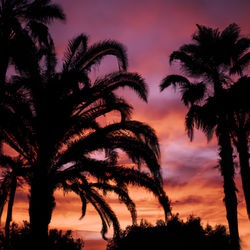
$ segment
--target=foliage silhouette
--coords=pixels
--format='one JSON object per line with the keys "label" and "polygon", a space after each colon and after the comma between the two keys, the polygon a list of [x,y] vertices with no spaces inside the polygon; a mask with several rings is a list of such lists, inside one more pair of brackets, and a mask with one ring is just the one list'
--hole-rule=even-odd
{"label": "foliage silhouette", "polygon": [[239,159],[241,174],[242,184],[245,198],[246,202],[246,206],[249,219],[250,219],[250,178],[249,155],[249,144],[250,118],[249,120],[250,114],[249,98],[250,88],[250,77],[245,76],[240,78],[236,83],[227,90],[226,97],[224,98],[226,102],[227,111],[226,112],[231,114],[232,126],[232,136],[234,144],[236,147],[239,154]]}
{"label": "foliage silhouette", "polygon": [[12,213],[14,201],[14,199],[16,191],[18,185],[21,185],[21,180],[20,182],[19,176],[22,175],[22,171],[23,163],[19,158],[19,157],[14,158],[6,156],[5,157],[2,153],[0,156],[0,163],[3,169],[4,167],[6,171],[2,170],[2,174],[3,178],[0,183],[1,183],[0,190],[1,194],[0,207],[1,211],[0,216],[0,220],[1,218],[4,206],[7,200],[7,197],[9,197],[7,213],[5,225],[5,237],[8,242],[9,236],[10,224],[12,220]]}
{"label": "foliage silhouette", "polygon": [[[20,1],[16,0],[2,0],[0,3],[0,48],[1,52],[0,65],[0,81],[1,85],[5,82],[6,74],[9,64],[14,64],[18,70],[24,71],[34,68],[34,45],[40,46],[38,47],[45,49],[48,45],[53,43],[49,33],[47,25],[57,19],[65,20],[65,16],[59,5],[52,4],[50,0],[46,1],[36,0],[24,0]],[[26,61],[22,59],[26,57]]]}
{"label": "foliage silhouette", "polygon": [[201,223],[201,219],[190,216],[186,222],[179,219],[178,215],[172,217],[168,222],[158,221],[156,226],[153,226],[145,221],[142,221],[140,225],[129,226],[124,230],[120,239],[114,239],[110,240],[106,250],[141,249],[161,249],[168,250],[198,249],[208,250],[213,249],[219,250],[224,249],[226,250],[233,249],[230,245],[230,236],[226,233],[226,229],[224,226],[218,225],[214,228],[208,225],[204,229]]}
{"label": "foliage silhouette", "polygon": [[[129,119],[132,108],[125,100],[117,96],[114,91],[121,87],[128,87],[134,90],[142,100],[147,101],[147,90],[145,82],[137,73],[126,73],[127,61],[126,52],[122,45],[114,41],[106,41],[95,44],[89,47],[87,37],[83,34],[70,41],[65,54],[62,72],[55,72],[56,61],[54,46],[44,54],[38,68],[34,71],[40,74],[32,72],[13,77],[11,84],[19,87],[21,92],[26,94],[21,108],[17,105],[8,106],[3,109],[9,117],[1,126],[2,138],[21,156],[26,173],[24,179],[30,186],[30,205],[29,210],[33,245],[40,241],[39,249],[48,248],[48,228],[55,205],[54,191],[59,187],[66,192],[72,191],[81,197],[82,205],[82,218],[85,214],[87,203],[91,203],[96,209],[102,220],[102,234],[104,238],[108,227],[112,222],[114,229],[114,235],[118,237],[120,233],[120,226],[117,217],[98,190],[106,192],[115,192],[121,201],[126,204],[130,212],[134,223],[136,222],[136,212],[134,203],[129,196],[127,186],[131,184],[145,187],[154,193],[164,208],[166,219],[170,213],[170,207],[168,199],[163,189],[159,161],[159,146],[157,138],[153,130],[147,125],[137,121],[130,121]],[[93,84],[87,75],[92,66],[100,62],[103,57],[109,55],[114,55],[118,60],[120,71],[96,79]],[[107,125],[99,123],[97,119],[112,111],[120,112],[121,120]],[[118,149],[124,151],[138,169],[126,167],[118,163]],[[99,150],[105,151],[105,156],[102,160],[91,157],[91,153]],[[148,173],[141,172],[141,164],[149,169]]]}
{"label": "foliage silhouette", "polygon": [[[250,52],[247,52],[250,46],[250,39],[240,37],[240,30],[239,26],[235,24],[231,24],[221,32],[219,30],[197,25],[198,30],[192,37],[193,43],[181,46],[179,50],[173,52],[170,56],[170,63],[175,60],[180,61],[181,66],[186,73],[188,77],[192,77],[193,82],[183,76],[177,75],[170,75],[164,78],[160,86],[161,90],[163,90],[171,85],[180,88],[182,95],[182,101],[189,109],[186,118],[186,128],[188,136],[192,141],[194,126],[203,131],[207,136],[209,141],[212,137],[215,130],[218,139],[221,173],[224,179],[224,184],[225,202],[231,238],[235,245],[235,249],[239,249],[239,238],[237,212],[237,198],[236,193],[237,191],[234,180],[234,168],[232,139],[231,134],[233,129],[230,124],[232,123],[231,113],[226,113],[225,106],[223,99],[227,88],[232,85],[231,74],[237,73],[242,75],[244,68],[248,65],[250,57]],[[223,105],[219,107],[219,103]]]}
{"label": "foliage silhouette", "polygon": [[[4,250],[15,250],[24,249],[29,250],[34,249],[32,245],[30,240],[31,236],[30,226],[28,222],[24,221],[23,225],[20,228],[17,224],[13,223],[12,223],[10,227],[10,242],[7,243],[5,238],[3,232],[0,232],[0,239],[1,249]],[[63,233],[61,230],[59,231],[56,229],[51,229],[49,232],[49,238],[48,236],[49,245],[49,249],[58,250],[80,250],[83,248],[84,244],[82,240],[80,239],[74,239],[72,236],[72,231],[69,230]]]}
{"label": "foliage silhouette", "polygon": [[[49,33],[47,25],[57,19],[65,20],[65,15],[59,6],[50,2],[52,1],[26,0],[19,1],[15,0],[2,0],[0,3],[0,49],[1,53],[0,64],[0,105],[4,106],[13,105],[13,100],[18,96],[17,89],[6,82],[6,76],[9,65],[14,65],[17,71],[21,72],[25,72],[31,69],[35,70],[36,66],[37,57],[39,57],[39,53],[35,53],[36,47],[44,51],[50,46],[53,46],[53,42]],[[9,169],[5,179],[1,181],[1,188],[0,215],[2,215],[3,206],[9,196],[8,211],[5,228],[6,240],[9,234],[9,226],[12,216],[12,209],[17,181],[15,177],[16,173],[16,168],[13,164],[9,164]],[[0,143],[4,142],[4,138],[0,137]],[[3,116],[1,122],[9,117]],[[1,107],[1,115],[3,115],[3,110]],[[12,163],[16,160],[13,159]],[[12,98],[9,96],[12,94]],[[8,160],[10,163],[11,159]]]}

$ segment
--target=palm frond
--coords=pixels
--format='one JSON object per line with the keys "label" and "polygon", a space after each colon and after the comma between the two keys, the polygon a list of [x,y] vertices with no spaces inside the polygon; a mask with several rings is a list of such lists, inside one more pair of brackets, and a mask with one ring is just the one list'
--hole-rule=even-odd
{"label": "palm frond", "polygon": [[234,50],[231,52],[233,53],[232,58],[234,63],[236,63],[239,58],[245,53],[247,52],[250,46],[250,39],[245,37],[240,38],[238,41],[236,41]]}
{"label": "palm frond", "polygon": [[69,41],[65,52],[64,55],[63,62],[64,60],[63,69],[65,71],[67,71],[71,69],[74,70],[75,67],[77,62],[81,56],[83,56],[87,49],[87,47],[88,37],[84,34],[80,34],[80,35],[73,39]]}
{"label": "palm frond", "polygon": [[132,107],[126,103],[123,99],[119,98],[117,98],[111,102],[109,102],[106,104],[100,104],[88,109],[83,109],[82,106],[79,106],[79,111],[77,112],[77,116],[81,116],[82,120],[86,122],[87,123],[92,120],[92,121],[101,116],[105,115],[110,112],[115,111],[119,111],[121,115],[121,120],[124,121],[125,121],[130,118],[131,111]]}
{"label": "palm frond", "polygon": [[203,25],[199,25],[197,24],[198,31],[193,34],[192,39],[199,43],[199,44],[206,45],[211,44],[209,45],[214,44],[214,40],[215,41],[219,38],[220,34],[219,30],[217,29],[213,29],[209,27],[207,27]]}
{"label": "palm frond", "polygon": [[[12,39],[9,45],[11,49],[9,57],[10,56],[12,60],[11,63],[15,65],[16,69],[20,72],[26,74],[32,73],[38,75],[39,71],[38,70],[39,68],[37,58],[37,48],[36,48],[27,31],[23,30],[23,31],[16,34],[14,39]],[[23,58],[27,58],[24,61]]]}
{"label": "palm frond", "polygon": [[104,94],[115,90],[121,87],[128,87],[136,92],[141,99],[145,101],[147,101],[147,96],[148,92],[146,84],[143,78],[138,74],[136,73],[116,72],[105,76],[102,78],[98,79],[95,81],[93,91],[97,93]]}
{"label": "palm frond", "polygon": [[106,149],[114,150],[115,149],[120,149],[124,151],[132,161],[140,167],[141,160],[145,161],[146,165],[149,169],[154,175],[157,179],[161,180],[160,170],[160,166],[158,162],[158,158],[156,152],[153,152],[151,148],[148,145],[141,141],[125,134],[109,134],[106,136],[102,133],[102,129],[100,132],[98,131],[88,136],[68,145],[68,148],[61,157],[66,162],[74,161],[74,159],[79,159],[84,155],[88,154],[97,150]]}
{"label": "palm frond", "polygon": [[123,45],[115,41],[109,40],[98,43],[97,43],[88,48],[88,49],[84,55],[77,61],[79,62],[77,68],[78,68],[84,71],[86,70],[90,70],[93,65],[96,64],[100,63],[100,62],[104,57],[108,55],[112,55],[116,57],[118,61],[120,71],[121,70],[126,70],[127,68],[127,56],[126,51]]}
{"label": "palm frond", "polygon": [[185,126],[187,133],[187,134],[191,141],[193,140],[194,134],[194,128],[195,122],[194,117],[196,106],[191,106],[191,107],[185,117]]}
{"label": "palm frond", "polygon": [[199,46],[196,44],[185,44],[180,47],[180,51],[184,52],[185,53],[191,54],[196,53],[199,51]]}
{"label": "palm frond", "polygon": [[89,185],[91,186],[89,187],[93,187],[106,191],[112,191],[116,193],[118,195],[121,202],[125,203],[131,215],[133,224],[136,224],[136,220],[137,216],[136,212],[136,208],[135,204],[131,199],[128,194],[128,191],[121,187],[117,186],[113,186],[109,184],[105,183],[94,183]]}
{"label": "palm frond", "polygon": [[239,37],[240,33],[240,27],[235,23],[233,23],[231,24],[222,31],[220,35],[220,39],[224,42],[230,41],[232,44],[236,43]]}
{"label": "palm frond", "polygon": [[182,68],[189,74],[187,75],[195,77],[199,76],[205,72],[206,72],[209,70],[205,67],[204,63],[203,65],[200,63],[194,60],[193,60],[192,56],[184,52],[180,51],[174,51],[170,56],[170,61],[169,59],[170,65],[173,61],[177,60],[181,62],[181,64]]}
{"label": "palm frond", "polygon": [[133,169],[116,166],[110,166],[105,169],[105,171],[113,177],[118,184],[131,184],[135,186],[140,186],[145,188],[152,192],[158,199],[164,210],[166,219],[167,219],[171,211],[170,203],[168,197],[166,196],[164,191],[161,185],[157,179],[151,177],[147,174],[137,170]]}
{"label": "palm frond", "polygon": [[46,65],[45,72],[45,76],[48,78],[55,73],[55,69],[57,62],[56,54],[55,49],[54,43],[52,39],[48,42],[47,50],[45,55]]}
{"label": "palm frond", "polygon": [[217,121],[216,108],[218,108],[214,102],[214,100],[208,98],[207,103],[202,106],[196,105],[192,105],[188,112],[186,116],[186,128],[188,135],[191,141],[193,138],[193,132],[195,126],[198,129],[200,129],[206,134],[208,141],[211,140],[212,136],[217,124]]}
{"label": "palm frond", "polygon": [[231,68],[230,73],[233,74],[237,74],[235,73],[242,74],[243,70],[249,65],[250,61],[250,52],[249,52],[245,54],[235,63],[235,65]]}
{"label": "palm frond", "polygon": [[[119,123],[115,123],[107,126],[102,129],[101,133],[107,134],[112,133],[118,133],[124,131],[128,136],[129,134],[132,138],[134,133],[136,138],[145,143],[148,145],[157,156],[159,159],[160,155],[159,142],[154,130],[151,127],[144,123],[137,121],[126,121]],[[97,133],[100,131],[98,129]]]}
{"label": "palm frond", "polygon": [[177,87],[177,83],[179,86],[185,85],[183,86],[188,85],[186,86],[190,85],[190,83],[188,79],[187,78],[180,75],[169,75],[165,77],[162,81],[160,85],[160,90],[163,91],[163,90],[171,85],[175,88]]}
{"label": "palm frond", "polygon": [[55,4],[51,4],[50,2],[44,1],[35,1],[28,5],[25,11],[26,13],[25,18],[31,19],[32,20],[36,20],[46,24],[53,22],[55,19],[64,20],[65,20],[65,15],[62,9],[59,5]]}
{"label": "palm frond", "polygon": [[191,84],[184,86],[186,85],[181,86],[182,98],[181,98],[185,106],[193,105],[193,104],[202,100],[203,100],[206,92],[206,85],[202,82],[198,82],[200,83],[189,83]]}
{"label": "palm frond", "polygon": [[39,42],[40,45],[45,44],[43,45],[48,45],[48,41],[51,40],[50,35],[48,29],[48,27],[42,23],[32,20],[28,22],[27,27],[31,32],[31,35],[34,40]]}
{"label": "palm frond", "polygon": [[89,186],[89,185],[84,184],[82,185],[78,185],[78,187],[73,187],[73,189],[77,192],[84,194],[84,195],[89,202],[93,205],[99,214],[101,218],[103,223],[103,227],[101,232],[104,239],[106,240],[105,234],[107,233],[107,223],[109,226],[109,222],[111,221],[113,225],[114,231],[114,237],[119,237],[120,233],[120,225],[118,220],[115,214],[109,205],[105,201],[100,194]]}
{"label": "palm frond", "polygon": [[101,179],[106,181],[110,180],[116,182],[118,186],[122,185],[126,185],[130,184],[136,186],[143,187],[154,193],[153,194],[158,198],[160,203],[164,208],[166,219],[171,212],[170,203],[160,183],[159,179],[156,179],[147,174],[135,169],[127,168],[121,166],[113,165],[106,161],[96,160],[82,157],[78,162],[71,167],[67,169],[64,173],[59,173],[60,177],[58,178],[66,178],[70,176],[78,176],[78,172],[87,172],[98,179]]}

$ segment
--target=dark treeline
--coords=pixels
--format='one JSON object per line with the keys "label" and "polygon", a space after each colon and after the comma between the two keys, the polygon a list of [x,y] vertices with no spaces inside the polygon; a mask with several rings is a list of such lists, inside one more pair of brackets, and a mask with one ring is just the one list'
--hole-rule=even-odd
{"label": "dark treeline", "polygon": [[140,225],[133,225],[126,228],[119,239],[110,240],[107,247],[107,250],[122,250],[129,249],[133,250],[142,249],[149,250],[153,249],[162,250],[172,249],[179,250],[191,249],[196,250],[204,249],[202,250],[233,250],[233,249],[230,243],[230,237],[226,232],[226,228],[222,226],[217,226],[213,228],[208,224],[205,229],[201,224],[200,218],[196,218],[191,215],[185,223],[179,219],[178,215],[173,217],[166,223],[163,221],[157,221],[156,226],[153,226],[145,221],[141,221]]}
{"label": "dark treeline", "polygon": [[[10,242],[8,238],[7,240],[3,232],[0,232],[0,237],[1,249],[6,250],[4,249],[19,250],[21,249],[30,250],[34,249],[32,245],[31,236],[30,224],[27,222],[25,220],[22,226],[12,223],[9,229],[9,237],[11,240]],[[59,250],[80,250],[84,248],[84,244],[82,239],[74,239],[72,235],[72,231],[69,230],[65,232],[61,232],[63,230],[51,229],[48,235],[48,249]]]}
{"label": "dark treeline", "polygon": [[[72,240],[70,232],[64,237],[60,232],[48,230],[56,203],[54,194],[57,189],[77,194],[82,201],[81,219],[85,215],[88,204],[92,205],[99,215],[102,223],[101,234],[105,240],[109,225],[113,226],[113,242],[123,242],[127,245],[127,237],[138,229],[136,217],[136,207],[129,195],[128,184],[143,187],[154,193],[165,212],[165,222],[155,229],[142,224],[139,230],[145,231],[154,238],[158,229],[169,237],[173,234],[195,240],[197,231],[188,232],[182,229],[197,224],[203,243],[215,244],[216,236],[223,246],[219,249],[227,249],[229,243],[233,249],[240,249],[237,212],[237,189],[234,181],[235,167],[233,151],[234,146],[239,154],[239,162],[248,215],[250,214],[250,177],[248,148],[249,128],[249,77],[244,75],[244,70],[248,65],[250,57],[249,49],[250,39],[241,37],[238,25],[232,24],[222,31],[198,25],[198,30],[192,37],[193,43],[184,45],[170,55],[170,62],[177,60],[186,72],[186,76],[170,75],[165,78],[160,86],[161,91],[171,85],[180,87],[183,103],[189,108],[186,118],[187,135],[192,140],[195,127],[204,131],[209,141],[215,131],[218,140],[221,172],[224,181],[225,203],[230,234],[230,240],[223,227],[202,229],[199,219],[191,219],[186,223],[179,221],[177,217],[172,215],[170,203],[164,191],[159,161],[160,155],[158,139],[153,129],[146,124],[129,119],[133,108],[126,100],[118,95],[116,90],[122,87],[133,89],[143,101],[147,101],[148,90],[145,81],[139,74],[127,72],[127,55],[123,45],[112,40],[98,42],[90,46],[87,35],[81,34],[69,41],[64,54],[62,67],[58,70],[54,44],[47,26],[55,20],[65,20],[65,15],[62,9],[48,0],[2,0],[0,4],[0,118],[0,163],[1,167],[0,192],[0,219],[5,206],[7,213],[4,231],[1,237],[6,249],[14,249],[15,236],[27,238],[32,249],[56,249],[51,242],[56,237],[67,240],[79,249],[82,243]],[[23,186],[29,187],[29,210],[30,224],[21,229],[11,227],[13,206],[17,188]],[[131,215],[133,226],[123,233],[115,213],[109,205],[105,197],[108,192],[114,192],[120,201],[126,205]],[[90,79],[89,74],[93,66],[98,65],[105,56],[114,56],[118,62],[118,69],[110,74],[99,77],[95,80]],[[120,121],[104,124],[97,119],[114,111],[120,113]],[[119,150],[124,151],[135,167],[131,168],[119,163]],[[91,152],[104,151],[103,159],[92,158]],[[3,148],[7,144],[15,153],[15,157],[7,155]],[[10,65],[15,67],[15,72],[11,75],[7,74]],[[147,168],[147,172],[142,171],[141,165]],[[240,77],[235,82],[235,75]],[[169,227],[174,223],[175,228]]]}

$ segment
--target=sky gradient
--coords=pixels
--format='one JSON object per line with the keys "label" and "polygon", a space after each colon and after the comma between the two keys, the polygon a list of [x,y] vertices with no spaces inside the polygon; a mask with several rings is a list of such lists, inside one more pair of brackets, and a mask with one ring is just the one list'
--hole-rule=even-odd
{"label": "sky gradient", "polygon": [[[212,225],[219,224],[227,225],[223,200],[222,180],[219,170],[215,168],[218,164],[217,146],[215,138],[208,144],[204,135],[196,131],[194,141],[191,143],[185,133],[184,119],[186,110],[179,100],[179,94],[170,89],[160,93],[159,84],[166,75],[180,72],[176,64],[170,67],[168,62],[171,52],[178,49],[182,44],[189,42],[197,24],[223,29],[231,23],[235,22],[241,26],[243,36],[250,36],[250,0],[73,0],[56,0],[55,2],[62,5],[67,17],[67,22],[57,22],[49,28],[55,41],[58,55],[61,59],[68,40],[81,33],[87,34],[90,39],[90,44],[101,40],[112,39],[119,41],[127,48],[129,67],[127,71],[141,73],[149,87],[149,96],[147,104],[138,99],[136,95],[130,91],[125,90],[120,92],[134,107],[134,112],[132,118],[147,123],[155,130],[160,142],[161,152],[161,164],[165,191],[171,199],[174,213],[179,213],[181,218],[185,219],[191,214],[201,217],[204,224],[208,223]],[[89,204],[85,218],[80,221],[81,206],[80,201],[76,196],[69,194],[65,197],[58,191],[56,198],[57,204],[50,227],[56,227],[75,230],[76,235],[81,236],[85,239],[87,250],[96,250],[105,249],[105,242],[100,239],[101,221],[93,208]],[[136,202],[138,214],[138,222],[142,217],[153,223],[158,219],[163,219],[163,211],[154,197],[149,193],[141,189],[131,188],[130,193]],[[237,173],[236,180],[238,189],[239,207],[239,224],[243,250],[250,250],[250,223],[247,216],[239,175]],[[18,192],[14,210],[14,220],[22,220],[27,218],[27,196],[22,192]],[[112,195],[109,199],[111,205],[116,212],[123,228],[132,222],[124,205],[123,207]],[[93,77],[97,77],[104,72],[109,72],[117,68],[114,58],[108,58],[101,63],[100,68],[94,68],[92,73]]]}

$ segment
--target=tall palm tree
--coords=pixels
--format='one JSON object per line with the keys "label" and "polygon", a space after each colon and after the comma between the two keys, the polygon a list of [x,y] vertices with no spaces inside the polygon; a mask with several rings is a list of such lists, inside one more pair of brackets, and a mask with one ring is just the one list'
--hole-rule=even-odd
{"label": "tall palm tree", "polygon": [[[34,43],[42,47],[46,47],[52,41],[48,31],[47,24],[51,23],[53,20],[58,19],[64,20],[65,16],[61,8],[57,4],[52,4],[50,0],[0,0],[0,49],[1,53],[0,64],[0,84],[5,83],[6,74],[10,63],[14,64],[19,70],[28,70],[28,68],[33,67],[34,60],[29,60],[34,56],[33,51]],[[26,57],[26,61],[22,59]]]}
{"label": "tall palm tree", "polygon": [[243,76],[228,89],[225,97],[226,103],[226,112],[231,114],[232,124],[232,136],[234,144],[237,149],[239,155],[239,159],[241,174],[242,184],[246,203],[247,213],[250,220],[250,179],[249,156],[249,143],[250,121],[249,117],[250,113],[249,100],[249,96],[250,78],[246,76]]}
{"label": "tall palm tree", "polygon": [[[62,188],[66,191],[72,191],[78,194],[83,202],[82,213],[84,216],[87,202],[91,203],[100,215],[103,225],[102,233],[104,237],[110,221],[113,223],[115,236],[119,236],[119,223],[114,213],[97,190],[114,191],[127,206],[131,213],[134,223],[136,217],[134,204],[128,194],[127,185],[132,184],[146,187],[156,195],[163,206],[167,218],[170,212],[169,202],[163,190],[159,162],[159,147],[157,138],[153,130],[148,126],[142,123],[129,120],[132,107],[123,99],[117,96],[114,91],[121,87],[131,87],[145,102],[147,98],[147,89],[144,81],[138,74],[126,72],[127,64],[126,53],[122,45],[114,41],[107,41],[88,46],[88,38],[84,35],[80,35],[69,42],[64,59],[63,68],[60,73],[55,72],[56,59],[53,45],[46,53],[45,60],[45,66],[36,70],[39,74],[27,74],[13,79],[13,85],[24,89],[22,93],[26,93],[26,101],[21,104],[26,107],[21,109],[17,106],[6,110],[11,114],[6,122],[2,124],[2,135],[5,141],[27,160],[27,167],[29,171],[26,178],[31,187],[30,192],[30,220],[34,243],[41,242],[38,249],[46,249],[49,222],[55,205],[54,192],[55,188]],[[114,55],[118,60],[120,71],[97,79],[93,84],[87,75],[93,65],[100,62],[105,55]],[[144,174],[141,170],[126,168],[118,163],[118,153],[116,149],[120,149],[125,152],[135,165],[148,166],[149,172]],[[118,111],[121,115],[121,121],[104,126],[96,119],[114,111]],[[106,153],[105,159],[99,160],[91,158],[91,153],[103,149]],[[94,176],[89,180],[88,175]],[[18,128],[13,124],[20,124]]]}
{"label": "tall palm tree", "polygon": [[[37,50],[35,46],[39,47],[41,51],[53,45],[53,42],[49,33],[47,25],[57,19],[65,20],[65,16],[61,8],[57,4],[52,4],[50,0],[40,1],[42,0],[0,0],[0,49],[1,53],[0,64],[0,78],[1,90],[0,92],[1,112],[6,109],[8,105],[12,106],[14,102],[16,102],[15,98],[10,99],[10,90],[11,86],[5,82],[8,68],[10,64],[15,65],[16,69],[21,72],[26,72],[32,67],[34,71],[37,67],[36,63],[39,53],[33,53]],[[13,203],[15,191],[14,187],[16,182],[13,176],[14,172],[6,176],[7,180],[13,184],[9,185],[10,191],[10,196],[8,214],[5,228],[7,239],[8,237],[8,230],[11,219],[12,207],[11,203]],[[4,205],[4,201],[7,197],[8,191],[6,194],[6,190],[1,193],[2,205]],[[2,116],[1,122],[4,123],[3,118],[7,120],[7,116]],[[12,91],[11,95],[17,97],[17,93]],[[0,137],[0,143],[4,142],[4,138]],[[18,98],[24,99],[19,94]],[[3,206],[1,206],[1,215],[2,213]],[[4,185],[6,188],[5,182]]]}
{"label": "tall palm tree", "polygon": [[[203,26],[197,25],[198,31],[192,37],[194,43],[182,45],[179,50],[173,52],[170,56],[170,61],[179,60],[188,77],[199,79],[192,83],[187,78],[177,75],[171,75],[162,80],[161,87],[161,91],[171,85],[180,86],[182,93],[182,99],[185,105],[189,106],[192,115],[195,109],[198,109],[197,104],[202,104],[206,103],[206,98],[213,96],[217,99],[223,96],[224,89],[231,85],[230,74],[235,73],[241,73],[249,63],[250,55],[247,51],[250,45],[250,39],[244,38],[240,38],[240,30],[239,26],[235,24],[231,24],[220,33],[218,29],[214,29]],[[228,121],[228,116],[222,111],[216,107],[214,110],[209,109],[207,113],[208,117],[202,116],[205,120],[204,122],[200,119],[197,123],[198,128],[201,128],[210,138],[216,125],[216,129],[219,147],[220,165],[221,170],[224,180],[224,184],[225,202],[231,238],[236,250],[239,248],[239,239],[237,213],[237,204],[236,187],[234,181],[234,165],[232,151],[233,153],[230,134],[231,128]],[[192,139],[193,133],[193,124],[189,110],[189,116],[187,116],[186,124],[189,137]],[[215,120],[218,124],[213,124]]]}

